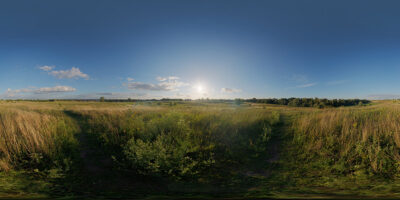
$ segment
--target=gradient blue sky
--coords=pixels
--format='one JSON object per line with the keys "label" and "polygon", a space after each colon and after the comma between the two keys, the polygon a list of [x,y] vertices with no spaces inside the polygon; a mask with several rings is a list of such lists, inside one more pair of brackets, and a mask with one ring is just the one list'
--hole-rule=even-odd
{"label": "gradient blue sky", "polygon": [[18,0],[9,1],[3,0],[0,4],[0,98],[97,98],[101,96],[108,98],[160,98],[164,97],[193,98],[311,97],[342,98],[397,98],[400,93],[399,77],[400,73],[400,1],[369,1],[365,0],[327,1],[314,0],[244,1],[186,0],[132,1],[70,0],[66,1]]}

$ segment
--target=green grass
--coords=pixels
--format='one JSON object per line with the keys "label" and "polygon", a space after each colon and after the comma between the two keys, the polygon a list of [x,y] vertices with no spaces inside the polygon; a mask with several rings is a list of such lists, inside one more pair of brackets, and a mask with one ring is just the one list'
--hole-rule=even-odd
{"label": "green grass", "polygon": [[12,198],[20,198],[33,199],[46,198],[50,196],[48,196],[49,190],[49,186],[51,186],[51,183],[45,180],[42,175],[37,173],[35,174],[30,172],[22,171],[11,171],[7,172],[0,172],[0,199],[5,198],[3,199]]}
{"label": "green grass", "polygon": [[[244,104],[239,106],[228,103],[184,102],[175,103],[163,102],[116,103],[106,102],[1,102],[0,107],[0,131],[4,139],[0,145],[0,198],[124,198],[146,198],[150,199],[169,198],[210,198],[400,198],[400,192],[400,131],[400,104],[392,101],[380,101],[364,106],[319,109],[260,104]],[[20,139],[14,140],[16,134]]]}

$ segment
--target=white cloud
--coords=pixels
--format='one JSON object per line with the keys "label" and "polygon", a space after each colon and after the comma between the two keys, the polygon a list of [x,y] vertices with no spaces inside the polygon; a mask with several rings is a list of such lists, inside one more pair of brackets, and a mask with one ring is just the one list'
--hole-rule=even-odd
{"label": "white cloud", "polygon": [[15,90],[9,89],[4,93],[0,95],[0,99],[98,99],[103,96],[107,99],[129,99],[127,98],[136,99],[147,99],[157,98],[159,99],[164,97],[160,96],[151,96],[145,93],[120,92],[107,92],[91,93],[75,94],[70,92],[76,91],[76,89],[68,86],[57,86],[53,87],[48,87],[38,88],[32,87],[21,89],[17,89]]}
{"label": "white cloud", "polygon": [[38,68],[44,71],[50,71],[56,67],[52,66],[48,66],[46,65]]}
{"label": "white cloud", "polygon": [[45,87],[37,89],[33,91],[36,94],[43,94],[50,93],[67,92],[72,92],[76,91],[76,89],[69,86],[57,86],[53,87]]}
{"label": "white cloud", "polygon": [[13,90],[9,88],[8,88],[6,93],[10,94],[23,93],[28,93],[33,91],[33,87],[29,87],[31,88],[27,88],[21,89]]}
{"label": "white cloud", "polygon": [[139,82],[130,82],[128,83],[123,84],[129,89],[147,90],[158,91],[167,91],[171,90],[167,88],[167,87],[156,84],[152,84]]}
{"label": "white cloud", "polygon": [[62,70],[56,71],[54,70],[49,72],[49,74],[60,79],[77,79],[81,78],[85,79],[89,79],[89,76],[86,74],[80,71],[80,69],[75,67],[73,67],[69,70]]}
{"label": "white cloud", "polygon": [[221,92],[226,93],[238,93],[242,91],[240,89],[230,88],[221,88]]}
{"label": "white cloud", "polygon": [[167,79],[168,78],[161,77],[157,77],[156,80],[161,81],[166,81]]}
{"label": "white cloud", "polygon": [[126,81],[130,81],[128,82],[135,80],[133,78],[129,77],[125,78],[128,80]]}
{"label": "white cloud", "polygon": [[177,80],[181,78],[174,76],[173,76],[169,76],[168,79],[171,80]]}
{"label": "white cloud", "polygon": [[68,92],[72,92],[76,91],[76,89],[69,86],[56,86],[54,87],[47,87],[37,88],[33,87],[20,89],[13,90],[9,88],[3,96],[10,97],[12,97],[16,95],[17,94],[29,93],[34,94],[42,94],[57,93]]}
{"label": "white cloud", "polygon": [[160,77],[160,76],[155,79],[162,82],[162,81],[173,80],[177,80],[181,78],[174,76],[164,77]]}
{"label": "white cloud", "polygon": [[305,88],[314,86],[318,83],[306,83],[308,84],[304,84],[296,86],[296,88]]}
{"label": "white cloud", "polygon": [[177,91],[179,87],[187,86],[189,84],[179,81],[179,77],[171,76],[170,77],[162,78],[164,77],[159,77],[155,78],[160,82],[156,84],[139,82],[131,82],[125,83],[122,85],[128,88],[128,89],[139,90],[161,91]]}
{"label": "white cloud", "polygon": [[151,98],[145,93],[139,93],[121,92],[102,92],[98,93],[88,93],[73,95],[67,96],[64,98],[71,99],[99,99],[100,97],[104,97],[107,99],[129,99],[127,98],[136,99],[142,99]]}
{"label": "white cloud", "polygon": [[81,72],[79,68],[73,67],[71,69],[67,70],[52,70],[56,67],[55,66],[51,66],[45,65],[38,68],[42,70],[48,72],[48,74],[58,78],[61,79],[77,79],[82,78],[87,80],[89,79],[89,75],[85,74],[86,73]]}

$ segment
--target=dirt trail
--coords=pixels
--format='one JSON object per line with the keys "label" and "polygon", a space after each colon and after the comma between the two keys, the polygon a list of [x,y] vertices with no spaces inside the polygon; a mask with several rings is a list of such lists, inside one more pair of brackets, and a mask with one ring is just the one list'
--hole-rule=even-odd
{"label": "dirt trail", "polygon": [[107,156],[103,153],[101,152],[101,148],[98,148],[98,144],[96,144],[95,138],[87,133],[82,132],[77,136],[78,140],[80,144],[80,156],[83,162],[83,170],[86,174],[91,176],[93,177],[97,177],[107,172],[112,169],[112,162],[111,158]]}
{"label": "dirt trail", "polygon": [[286,114],[282,113],[280,117],[280,122],[281,124],[275,129],[268,147],[269,158],[267,160],[268,163],[273,163],[279,161],[281,156],[280,155],[282,147],[283,139],[285,138],[285,134],[286,134],[291,130],[289,130],[291,122],[291,117]]}
{"label": "dirt trail", "polygon": [[246,176],[255,177],[262,177],[266,178],[270,177],[273,171],[274,166],[278,164],[281,157],[280,154],[281,152],[284,135],[288,130],[290,123],[290,117],[284,114],[281,114],[280,119],[280,124],[276,127],[273,129],[272,136],[268,144],[268,146],[266,152],[265,160],[259,161],[257,165],[256,163],[254,166],[258,166],[257,168],[251,171],[246,171],[245,174]]}
{"label": "dirt trail", "polygon": [[112,167],[112,161],[111,157],[106,154],[100,146],[100,144],[98,140],[94,134],[88,133],[86,128],[87,124],[85,119],[80,115],[74,112],[70,111],[64,111],[67,115],[77,122],[80,128],[80,132],[75,135],[75,136],[79,143],[79,162],[75,164],[76,171],[73,175],[74,182],[74,188],[72,189],[76,194],[81,195],[96,194],[107,186],[111,175]]}

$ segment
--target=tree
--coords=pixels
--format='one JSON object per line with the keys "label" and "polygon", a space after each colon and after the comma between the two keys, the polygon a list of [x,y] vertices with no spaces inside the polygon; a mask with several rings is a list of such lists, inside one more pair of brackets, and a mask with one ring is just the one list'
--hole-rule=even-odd
{"label": "tree", "polygon": [[236,105],[240,105],[241,103],[241,99],[237,98],[234,100],[234,102]]}
{"label": "tree", "polygon": [[105,98],[104,97],[100,97],[100,102],[104,102],[105,100]]}
{"label": "tree", "polygon": [[296,98],[294,99],[293,99],[287,104],[290,106],[300,106],[301,104],[300,103],[300,99]]}

